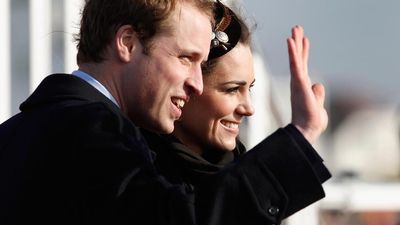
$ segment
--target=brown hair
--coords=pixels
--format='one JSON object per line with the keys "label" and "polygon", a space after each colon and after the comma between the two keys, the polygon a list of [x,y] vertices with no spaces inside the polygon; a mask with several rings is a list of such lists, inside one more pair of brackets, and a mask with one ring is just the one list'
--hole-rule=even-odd
{"label": "brown hair", "polygon": [[170,16],[175,9],[178,3],[187,2],[191,4],[211,17],[212,13],[212,5],[209,0],[87,0],[83,10],[82,15],[79,34],[75,38],[78,43],[77,46],[78,50],[77,59],[78,64],[86,62],[100,62],[104,60],[104,51],[113,39],[115,34],[120,27],[124,25],[131,25],[135,30],[141,43],[144,47],[144,52],[147,53],[151,41],[154,36],[158,34],[169,30],[172,25],[168,24]]}

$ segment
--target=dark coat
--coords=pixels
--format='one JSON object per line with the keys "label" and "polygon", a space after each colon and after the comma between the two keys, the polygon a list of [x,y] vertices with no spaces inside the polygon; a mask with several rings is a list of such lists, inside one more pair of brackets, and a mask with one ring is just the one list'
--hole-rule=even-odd
{"label": "dark coat", "polygon": [[[271,192],[278,192],[277,196],[286,196],[281,188],[276,189],[275,184],[285,186],[286,179],[279,180],[279,177],[300,176],[311,173],[312,167],[303,168],[305,159],[297,149],[297,143],[287,137],[284,131],[278,132],[269,144],[279,154],[246,154],[239,165],[220,173],[211,180],[211,185],[200,188],[196,192],[184,185],[175,183],[164,176],[154,166],[154,153],[148,147],[137,127],[128,120],[116,105],[87,83],[79,78],[70,75],[58,74],[47,77],[27,100],[20,106],[22,112],[0,125],[0,224],[130,224],[172,224],[176,225],[205,224],[258,224],[267,220],[279,222],[285,209],[271,215],[270,205],[286,206],[288,199],[270,199]],[[295,188],[304,193],[297,202],[306,205],[322,197],[323,193],[319,180],[314,176],[307,175],[302,178],[306,185]],[[276,159],[276,164],[287,165],[280,160],[282,154],[294,160],[292,166],[285,166],[274,175],[264,162]],[[241,216],[235,215],[240,206]],[[254,183],[253,175],[259,180]],[[250,222],[243,219],[250,218]]]}
{"label": "dark coat", "polygon": [[[322,159],[296,128],[292,124],[280,129],[257,145],[246,157],[246,148],[238,139],[236,147],[233,151],[228,152],[206,149],[201,156],[191,150],[172,135],[163,135],[141,130],[150,146],[156,153],[155,165],[160,173],[176,184],[183,185],[195,193],[203,190],[212,188],[213,183],[219,184],[218,179],[225,179],[219,174],[230,173],[239,173],[235,176],[242,177],[240,181],[233,178],[222,185],[229,185],[238,192],[227,197],[215,196],[220,198],[224,208],[226,203],[231,202],[231,209],[235,216],[225,219],[219,218],[227,224],[278,224],[283,219],[298,211],[324,196],[320,185],[332,176],[324,165]],[[223,187],[225,191],[231,188]],[[212,210],[219,210],[218,206]],[[263,165],[263,168],[254,168]]]}
{"label": "dark coat", "polygon": [[20,106],[21,112],[4,123],[0,125],[0,224],[92,224],[114,221],[116,207],[119,203],[119,197],[124,194],[124,188],[133,174],[137,175],[147,170],[152,171],[152,157],[141,137],[140,132],[121,112],[117,106],[86,82],[74,76],[57,74],[50,76],[44,80],[31,96]]}

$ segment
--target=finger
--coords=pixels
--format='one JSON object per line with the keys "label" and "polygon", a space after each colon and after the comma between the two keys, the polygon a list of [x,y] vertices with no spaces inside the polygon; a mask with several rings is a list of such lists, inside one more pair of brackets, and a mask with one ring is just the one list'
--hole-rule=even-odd
{"label": "finger", "polygon": [[299,62],[298,52],[296,51],[296,47],[295,40],[292,38],[288,38],[287,41],[288,49],[289,61],[290,65],[290,69],[292,76],[295,75],[297,75],[299,70],[298,66]]}
{"label": "finger", "polygon": [[303,40],[303,45],[302,60],[305,73],[308,75],[308,65],[309,55],[310,43],[308,38],[306,37],[304,37]]}
{"label": "finger", "polygon": [[[311,92],[311,81],[309,77],[305,72],[303,66],[301,56],[299,56],[300,53],[296,51],[295,42],[292,38],[288,38],[289,62],[290,60],[291,84],[291,88],[294,90],[299,91],[301,90],[305,92]],[[311,98],[311,93],[309,93]]]}
{"label": "finger", "polygon": [[325,96],[325,89],[323,85],[319,83],[317,83],[312,86],[312,90],[316,99],[317,103],[321,106],[323,107],[324,106]]}
{"label": "finger", "polygon": [[295,41],[296,47],[297,52],[301,53],[303,50],[303,42],[304,32],[302,27],[298,25],[296,25],[292,30],[292,36]]}

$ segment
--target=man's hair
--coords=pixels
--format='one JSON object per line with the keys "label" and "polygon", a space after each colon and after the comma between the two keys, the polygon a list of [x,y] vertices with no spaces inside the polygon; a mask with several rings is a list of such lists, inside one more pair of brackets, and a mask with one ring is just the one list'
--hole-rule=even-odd
{"label": "man's hair", "polygon": [[212,14],[213,6],[210,0],[87,0],[84,8],[83,8],[79,34],[75,38],[78,50],[77,59],[78,64],[88,62],[93,62],[97,63],[103,61],[105,58],[104,54],[107,47],[112,41],[119,28],[124,25],[131,25],[138,36],[139,40],[144,47],[144,53],[147,53],[153,37],[160,33],[165,32],[170,30],[172,24],[169,24],[170,16],[174,11],[179,3],[186,2],[194,6],[206,14],[210,16],[210,22],[212,19]]}

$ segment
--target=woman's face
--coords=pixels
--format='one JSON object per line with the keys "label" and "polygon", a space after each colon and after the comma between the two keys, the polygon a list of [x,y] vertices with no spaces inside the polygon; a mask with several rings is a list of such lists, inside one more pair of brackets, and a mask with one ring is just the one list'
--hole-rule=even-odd
{"label": "woman's face", "polygon": [[176,122],[176,127],[174,133],[181,141],[193,150],[201,154],[205,148],[227,151],[233,150],[237,144],[235,140],[239,133],[239,126],[243,119],[243,117],[252,115],[254,112],[250,97],[250,89],[253,85],[254,81],[253,61],[251,51],[249,46],[239,44],[228,53],[220,58],[218,63],[213,73],[207,75],[203,75],[204,85],[204,90],[202,95],[193,97],[183,110],[182,118]]}

